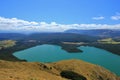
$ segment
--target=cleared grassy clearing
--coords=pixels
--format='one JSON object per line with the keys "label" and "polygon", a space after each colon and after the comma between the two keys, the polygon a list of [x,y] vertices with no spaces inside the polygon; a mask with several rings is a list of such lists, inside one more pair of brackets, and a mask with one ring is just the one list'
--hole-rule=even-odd
{"label": "cleared grassy clearing", "polygon": [[5,48],[11,47],[15,45],[16,43],[16,41],[10,40],[2,40],[4,41],[0,41],[0,49]]}
{"label": "cleared grassy clearing", "polygon": [[104,39],[98,40],[99,43],[106,44],[120,44],[120,42],[115,41],[111,38],[108,38]]}

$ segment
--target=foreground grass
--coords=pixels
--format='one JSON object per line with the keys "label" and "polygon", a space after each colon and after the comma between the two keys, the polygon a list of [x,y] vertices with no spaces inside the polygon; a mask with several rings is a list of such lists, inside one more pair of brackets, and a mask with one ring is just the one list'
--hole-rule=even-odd
{"label": "foreground grass", "polygon": [[46,63],[30,62],[19,62],[15,61],[17,62],[6,61],[0,60],[0,80],[120,80],[120,78],[116,76],[116,75],[105,69],[97,65],[91,64],[80,60],[76,60],[72,59],[74,60],[67,60],[51,63]]}

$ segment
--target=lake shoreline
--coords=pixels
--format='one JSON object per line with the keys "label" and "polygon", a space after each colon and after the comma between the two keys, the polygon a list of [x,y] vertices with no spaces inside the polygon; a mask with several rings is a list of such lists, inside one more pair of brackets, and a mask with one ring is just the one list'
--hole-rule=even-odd
{"label": "lake shoreline", "polygon": [[[115,69],[116,72],[117,71],[115,67],[120,67],[120,63],[119,65],[115,65],[117,64],[115,63],[120,61],[119,57],[120,59],[120,57],[109,52],[103,49],[100,49],[95,47],[87,46],[82,46],[77,48],[81,50],[84,52],[79,53],[81,52],[77,53],[79,52],[75,53],[70,53],[64,50],[63,50],[61,46],[48,44],[42,44],[44,45],[39,45],[35,47],[30,48],[22,51],[18,51],[18,53],[16,52],[15,54],[19,54],[15,56],[21,56],[19,57],[18,58],[22,57],[20,58],[23,59],[27,59],[28,62],[37,62],[35,61],[40,62],[49,63],[63,60],[74,59],[78,59],[86,61],[91,63],[100,65],[110,70],[112,70],[113,73]],[[113,58],[113,60],[108,60],[112,58]],[[38,52],[41,50],[43,52]],[[34,54],[34,55],[32,54],[33,52]],[[107,65],[112,65],[110,66],[109,66]],[[47,49],[48,51],[45,50]],[[113,66],[114,67],[110,67],[112,66]],[[56,50],[57,49],[59,50]],[[42,54],[43,53],[45,54]],[[25,57],[26,55],[26,58]]]}

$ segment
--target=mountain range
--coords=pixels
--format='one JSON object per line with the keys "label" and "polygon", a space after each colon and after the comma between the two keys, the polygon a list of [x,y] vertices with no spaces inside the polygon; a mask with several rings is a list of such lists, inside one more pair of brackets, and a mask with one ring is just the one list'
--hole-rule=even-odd
{"label": "mountain range", "polygon": [[104,29],[97,29],[85,30],[71,29],[70,30],[66,30],[65,33],[74,33],[87,35],[92,36],[97,36],[105,38],[108,37],[112,37],[117,38],[115,37],[120,37],[120,30]]}

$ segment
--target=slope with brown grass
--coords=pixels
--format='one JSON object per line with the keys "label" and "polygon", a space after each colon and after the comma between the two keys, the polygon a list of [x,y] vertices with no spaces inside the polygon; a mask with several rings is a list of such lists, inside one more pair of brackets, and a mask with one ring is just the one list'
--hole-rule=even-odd
{"label": "slope with brown grass", "polygon": [[97,65],[92,64],[79,60],[68,60],[52,63],[46,63],[30,62],[13,62],[0,60],[0,80],[120,80],[120,78],[119,78],[114,74],[107,70]]}

